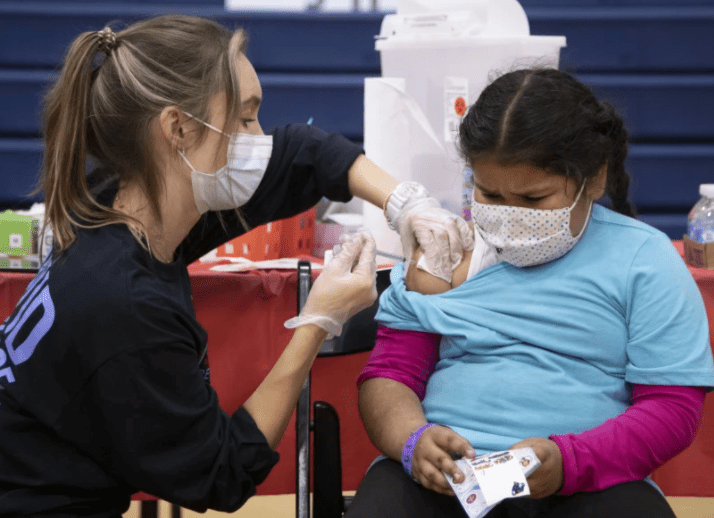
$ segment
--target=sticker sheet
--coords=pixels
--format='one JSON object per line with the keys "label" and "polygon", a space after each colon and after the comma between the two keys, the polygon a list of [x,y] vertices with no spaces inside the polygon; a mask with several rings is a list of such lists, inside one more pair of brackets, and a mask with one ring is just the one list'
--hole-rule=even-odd
{"label": "sticker sheet", "polygon": [[506,498],[522,497],[530,494],[526,478],[540,466],[540,462],[531,448],[520,449],[495,452],[478,456],[473,459],[460,459],[455,462],[465,476],[464,480],[457,485],[447,473],[446,477],[454,492],[470,518],[483,518],[493,507]]}

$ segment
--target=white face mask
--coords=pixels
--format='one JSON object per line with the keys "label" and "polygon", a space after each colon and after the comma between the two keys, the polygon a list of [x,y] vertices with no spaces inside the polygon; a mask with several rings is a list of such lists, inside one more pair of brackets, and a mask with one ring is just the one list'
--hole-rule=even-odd
{"label": "white face mask", "polygon": [[195,202],[200,213],[238,208],[246,203],[256,191],[265,173],[272,153],[273,139],[271,135],[254,135],[241,133],[227,134],[217,128],[186,113],[190,117],[205,125],[209,128],[230,137],[227,153],[227,164],[212,174],[197,171],[188,160],[183,152],[179,152],[192,171],[192,184]]}
{"label": "white face mask", "polygon": [[581,196],[584,188],[584,183],[573,204],[562,209],[543,210],[501,205],[484,204],[472,200],[472,218],[476,228],[487,243],[496,250],[499,259],[518,267],[532,266],[542,264],[560,258],[573,248],[583,234],[587,224],[592,206],[591,202],[587,218],[578,236],[572,236],[570,228],[571,213]]}

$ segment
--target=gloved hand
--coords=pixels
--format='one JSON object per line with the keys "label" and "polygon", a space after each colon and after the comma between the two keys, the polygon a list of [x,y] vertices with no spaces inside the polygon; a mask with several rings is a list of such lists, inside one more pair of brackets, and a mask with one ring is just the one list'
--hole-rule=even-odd
{"label": "gloved hand", "polygon": [[308,324],[314,324],[328,331],[328,338],[339,336],[346,321],[360,311],[370,306],[377,299],[376,278],[376,261],[375,257],[376,245],[373,237],[366,233],[360,233],[343,240],[340,250],[323,270],[314,283],[307,300],[299,315],[285,322],[286,329]]}
{"label": "gloved hand", "polygon": [[424,250],[423,258],[426,262],[428,272],[446,281],[451,282],[453,268],[462,262],[464,251],[472,251],[474,246],[473,231],[463,219],[449,211],[442,208],[436,199],[428,197],[410,200],[406,202],[397,219],[399,232],[403,249],[407,262],[411,260],[414,250],[419,246]]}

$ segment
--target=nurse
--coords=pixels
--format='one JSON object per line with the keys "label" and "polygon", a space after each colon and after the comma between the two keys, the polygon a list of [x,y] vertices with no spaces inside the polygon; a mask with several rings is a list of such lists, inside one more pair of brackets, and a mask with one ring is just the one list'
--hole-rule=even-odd
{"label": "nurse", "polygon": [[[213,21],[183,16],[167,16],[141,21],[116,34],[110,29],[83,33],[71,43],[58,79],[46,95],[43,133],[46,147],[41,180],[48,220],[54,232],[54,248],[11,316],[0,327],[0,351],[4,364],[0,394],[0,516],[73,516],[118,517],[128,508],[130,494],[140,490],[197,511],[238,509],[278,462],[276,448],[317,351],[328,333],[339,334],[346,319],[375,300],[375,243],[362,233],[346,241],[341,251],[317,279],[284,352],[260,386],[232,416],[223,412],[211,387],[206,354],[207,335],[194,315],[187,265],[219,245],[259,225],[303,212],[323,197],[346,202],[354,195],[383,208],[391,225],[430,250],[432,271],[446,278],[472,241],[465,223],[439,209],[418,184],[400,184],[366,158],[359,147],[344,138],[307,125],[292,125],[265,136],[257,119],[262,97],[259,80],[245,53],[245,35],[241,30],[231,33]],[[97,167],[86,176],[87,163]]]}

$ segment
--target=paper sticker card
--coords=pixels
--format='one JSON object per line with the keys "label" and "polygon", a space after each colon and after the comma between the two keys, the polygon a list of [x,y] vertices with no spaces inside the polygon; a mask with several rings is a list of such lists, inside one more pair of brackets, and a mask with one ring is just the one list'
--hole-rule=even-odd
{"label": "paper sticker card", "polygon": [[526,479],[519,462],[511,455],[509,460],[501,461],[497,463],[493,460],[487,468],[476,468],[476,478],[483,494],[487,505],[493,505],[507,498],[526,496],[530,494]]}
{"label": "paper sticker card", "polygon": [[[496,504],[488,504],[476,476],[477,472],[490,470],[494,466],[499,466],[508,462],[517,463],[524,476],[528,476],[540,466],[540,462],[531,448],[524,448],[514,450],[495,452],[480,455],[471,460],[464,458],[454,461],[465,476],[465,479],[459,484],[455,484],[449,475],[445,474],[448,481],[461,504],[470,518],[484,518]],[[522,486],[518,483],[511,483],[508,498],[523,496],[529,493],[526,483]]]}
{"label": "paper sticker card", "polygon": [[473,486],[478,484],[475,477],[475,473],[466,459],[460,459],[455,461],[456,464],[464,476],[464,478],[461,483],[456,484],[449,475],[445,473],[447,479],[455,493],[469,490]]}
{"label": "paper sticker card", "polygon": [[531,448],[520,448],[512,451],[520,465],[523,472],[526,477],[530,476],[541,464],[539,460]]}
{"label": "paper sticker card", "polygon": [[465,476],[465,479],[457,485],[449,475],[444,473],[453,490],[469,517],[470,518],[481,518],[487,514],[491,507],[487,505],[484,497],[476,480],[475,473],[469,461],[465,459],[461,459],[454,461]]}

